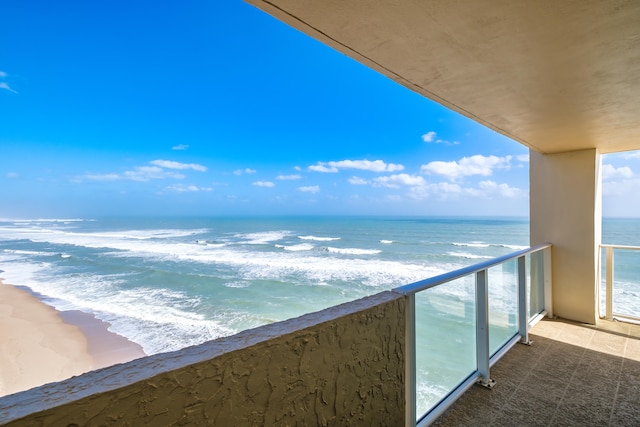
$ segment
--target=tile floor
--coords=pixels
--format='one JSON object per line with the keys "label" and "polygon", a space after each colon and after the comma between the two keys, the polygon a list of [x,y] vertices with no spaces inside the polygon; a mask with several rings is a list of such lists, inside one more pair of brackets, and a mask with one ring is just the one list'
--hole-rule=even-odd
{"label": "tile floor", "polygon": [[439,426],[640,426],[640,326],[616,321],[599,321],[596,326],[577,323],[559,319],[552,320],[546,319],[537,324],[531,331],[530,336],[534,343],[530,346],[518,344],[491,368],[491,376],[498,384],[491,390],[478,386],[473,387],[432,425]]}

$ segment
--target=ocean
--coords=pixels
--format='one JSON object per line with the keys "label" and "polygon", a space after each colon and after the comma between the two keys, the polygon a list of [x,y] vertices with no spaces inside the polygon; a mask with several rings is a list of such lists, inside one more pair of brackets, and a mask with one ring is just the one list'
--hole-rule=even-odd
{"label": "ocean", "polygon": [[[9,283],[27,287],[58,310],[81,310],[111,324],[110,330],[140,344],[148,355],[175,350],[265,324],[290,318],[414,282],[528,247],[529,227],[527,218],[316,217],[173,218],[131,218],[0,220],[0,275]],[[459,351],[454,346],[436,364],[419,372],[423,379],[419,386],[420,406],[426,407],[447,389],[445,363],[466,364],[453,356]],[[604,243],[633,244],[630,236],[638,236],[640,220],[613,220],[604,224]],[[424,304],[447,304],[447,294],[461,301],[472,300],[473,286],[462,282],[431,293]],[[451,328],[462,328],[468,332],[468,325],[441,325],[435,329],[445,342]],[[512,294],[498,290],[492,295],[496,301],[512,304]],[[419,321],[424,325],[441,321],[423,314]]]}

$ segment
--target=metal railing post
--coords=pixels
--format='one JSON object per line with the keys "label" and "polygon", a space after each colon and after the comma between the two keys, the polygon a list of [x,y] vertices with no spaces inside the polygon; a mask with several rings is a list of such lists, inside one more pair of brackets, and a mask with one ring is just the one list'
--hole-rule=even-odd
{"label": "metal railing post", "polygon": [[612,308],[613,304],[613,291],[614,269],[614,247],[606,247],[606,308],[605,317],[608,321],[613,319],[613,312]]}
{"label": "metal railing post", "polygon": [[476,272],[476,340],[477,362],[477,368],[479,376],[478,383],[483,386],[490,389],[495,385],[495,381],[490,378],[490,355],[489,332],[488,292],[487,269]]}
{"label": "metal railing post", "polygon": [[[517,260],[518,288],[518,326],[520,338],[520,342],[523,344],[530,345],[531,343],[528,336],[529,323],[528,314],[528,296],[526,282],[526,261],[525,256],[520,256]],[[531,287],[535,286],[532,282]]]}
{"label": "metal railing post", "polygon": [[552,318],[554,317],[553,311],[552,274],[552,256],[551,252],[553,248],[549,247],[543,250],[544,289],[544,306],[547,313],[547,317]]}

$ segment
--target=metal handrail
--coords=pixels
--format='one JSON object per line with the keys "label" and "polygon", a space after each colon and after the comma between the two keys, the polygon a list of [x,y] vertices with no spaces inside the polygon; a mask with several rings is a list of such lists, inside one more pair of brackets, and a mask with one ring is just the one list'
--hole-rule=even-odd
{"label": "metal handrail", "polygon": [[551,247],[551,244],[543,244],[494,258],[490,260],[469,266],[416,282],[395,288],[394,290],[405,295],[418,292],[435,287],[444,283],[452,281],[462,277],[467,276],[500,264],[510,260],[536,252]]}
{"label": "metal handrail", "polygon": [[[406,378],[405,391],[407,395],[406,420],[408,426],[425,426],[430,424],[469,388],[477,383],[489,388],[495,383],[490,377],[490,367],[515,344],[519,342],[529,344],[528,329],[545,315],[552,315],[551,299],[550,255],[548,251],[544,261],[544,279],[545,308],[531,321],[527,318],[528,300],[526,289],[525,256],[537,252],[550,248],[552,244],[543,244],[509,254],[443,274],[402,286],[393,290],[407,296],[406,325]],[[470,275],[474,275],[476,284],[476,370],[469,377],[456,387],[417,421],[416,404],[417,397],[416,384],[416,334],[415,313],[416,307],[415,298],[417,293]],[[489,353],[488,284],[487,269],[515,259],[519,262],[517,263],[518,277],[518,331],[492,357]]]}
{"label": "metal handrail", "polygon": [[601,244],[600,247],[603,248],[623,249],[626,250],[640,250],[640,246],[617,245],[610,244]]}

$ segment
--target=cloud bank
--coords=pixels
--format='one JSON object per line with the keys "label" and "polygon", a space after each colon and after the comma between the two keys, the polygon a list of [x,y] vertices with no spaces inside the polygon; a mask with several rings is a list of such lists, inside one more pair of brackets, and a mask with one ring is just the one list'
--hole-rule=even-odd
{"label": "cloud bank", "polygon": [[188,164],[165,160],[154,160],[148,163],[152,166],[141,166],[135,167],[131,170],[126,171],[121,174],[115,173],[97,174],[89,173],[75,179],[72,181],[80,182],[85,180],[106,182],[110,181],[127,180],[141,182],[145,182],[153,180],[168,179],[184,179],[185,175],[174,170],[192,170],[200,172],[204,172],[208,169],[205,166],[197,164]]}
{"label": "cloud bank", "polygon": [[475,155],[470,157],[464,157],[458,161],[434,161],[421,166],[421,173],[426,174],[443,176],[451,180],[455,180],[462,177],[475,175],[488,176],[492,175],[494,169],[509,169],[512,156],[498,157],[493,155],[487,156],[479,155]]}
{"label": "cloud bank", "polygon": [[368,160],[343,160],[341,161],[319,162],[315,165],[308,166],[310,171],[328,173],[336,173],[342,169],[355,169],[376,172],[395,172],[404,170],[404,165],[390,163],[388,164],[381,160],[370,161]]}

